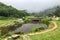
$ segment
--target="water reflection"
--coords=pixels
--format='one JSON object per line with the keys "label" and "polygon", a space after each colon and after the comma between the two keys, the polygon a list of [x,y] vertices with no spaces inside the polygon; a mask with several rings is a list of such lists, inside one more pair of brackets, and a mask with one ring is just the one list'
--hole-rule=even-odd
{"label": "water reflection", "polygon": [[42,27],[46,29],[47,27],[47,25],[45,24],[38,24],[40,23],[35,24],[31,23],[32,24],[28,23],[30,24],[24,24],[20,27],[15,30],[14,32],[26,32],[24,33],[29,32],[33,31],[32,30],[32,28],[38,27],[36,28],[41,27]]}

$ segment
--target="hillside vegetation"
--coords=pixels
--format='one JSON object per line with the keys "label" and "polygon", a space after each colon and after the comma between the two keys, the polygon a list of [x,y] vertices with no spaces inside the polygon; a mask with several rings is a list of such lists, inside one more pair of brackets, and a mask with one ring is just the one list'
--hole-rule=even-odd
{"label": "hillside vegetation", "polygon": [[22,17],[30,15],[24,10],[18,10],[15,8],[11,6],[8,6],[0,2],[0,16],[9,17],[17,17],[22,18]]}
{"label": "hillside vegetation", "polygon": [[51,16],[49,17],[55,16],[60,17],[60,6],[59,5],[52,8],[46,9],[46,10],[35,13],[36,12],[32,13],[32,15],[40,17]]}

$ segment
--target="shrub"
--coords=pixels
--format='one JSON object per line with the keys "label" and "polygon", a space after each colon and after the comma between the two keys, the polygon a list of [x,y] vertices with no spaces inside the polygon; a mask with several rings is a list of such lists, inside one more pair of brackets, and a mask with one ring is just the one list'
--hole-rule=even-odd
{"label": "shrub", "polygon": [[30,23],[32,21],[29,19],[24,20],[25,23]]}
{"label": "shrub", "polygon": [[42,27],[38,27],[36,28],[32,28],[32,32],[35,32],[40,31],[45,29]]}
{"label": "shrub", "polygon": [[33,18],[37,18],[34,16],[25,16],[27,17],[23,17],[24,22],[27,23],[31,23],[31,19]]}
{"label": "shrub", "polygon": [[48,17],[46,17],[47,18],[43,18],[41,21],[40,19],[40,22],[45,24],[48,25],[50,24],[48,23],[52,20]]}

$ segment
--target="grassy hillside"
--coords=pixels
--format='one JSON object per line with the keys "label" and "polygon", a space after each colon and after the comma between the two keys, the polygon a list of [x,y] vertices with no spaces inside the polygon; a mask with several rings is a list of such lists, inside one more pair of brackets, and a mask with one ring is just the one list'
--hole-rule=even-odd
{"label": "grassy hillside", "polygon": [[56,30],[46,33],[42,34],[38,35],[40,34],[36,35],[30,36],[32,40],[60,40],[60,21],[56,21],[58,26]]}
{"label": "grassy hillside", "polygon": [[6,24],[6,25],[11,23],[16,20],[18,20],[16,18],[12,18],[10,19],[0,20],[0,25]]}

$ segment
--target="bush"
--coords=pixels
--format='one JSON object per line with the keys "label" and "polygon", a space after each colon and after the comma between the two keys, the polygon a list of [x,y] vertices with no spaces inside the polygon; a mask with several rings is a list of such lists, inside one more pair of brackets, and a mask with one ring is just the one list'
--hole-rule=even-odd
{"label": "bush", "polygon": [[40,31],[45,29],[42,27],[38,27],[36,28],[32,28],[32,32],[35,32]]}
{"label": "bush", "polygon": [[47,25],[49,25],[49,22],[52,20],[48,17],[44,18],[39,22],[46,24]]}
{"label": "bush", "polygon": [[37,18],[34,16],[25,16],[27,17],[23,17],[24,22],[27,23],[31,23],[31,19],[33,18]]}
{"label": "bush", "polygon": [[25,22],[21,19],[17,19],[19,20],[14,21],[15,25],[18,25],[19,26],[23,24]]}
{"label": "bush", "polygon": [[25,23],[31,23],[31,20],[29,19],[24,20]]}

